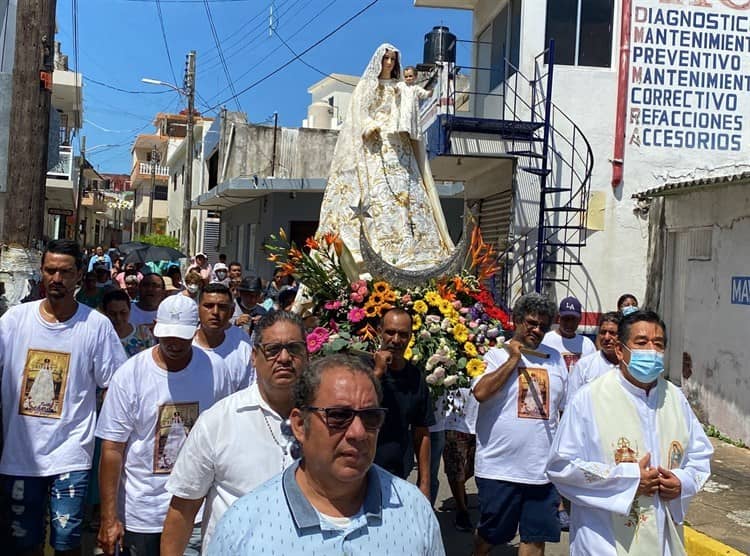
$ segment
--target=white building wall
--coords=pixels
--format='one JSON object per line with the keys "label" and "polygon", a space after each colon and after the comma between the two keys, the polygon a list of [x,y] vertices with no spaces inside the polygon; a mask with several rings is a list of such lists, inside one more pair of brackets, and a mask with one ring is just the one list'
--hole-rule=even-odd
{"label": "white building wall", "polygon": [[[617,94],[621,2],[617,0],[614,7],[611,64],[609,68],[596,68],[556,65],[554,69],[553,100],[581,129],[591,144],[595,161],[591,183],[592,206],[602,219],[600,230],[588,232],[588,245],[582,252],[583,267],[574,269],[572,281],[556,286],[558,299],[570,294],[580,297],[586,311],[601,312],[612,310],[619,295],[627,291],[642,297],[646,286],[647,219],[636,209],[631,197],[633,193],[670,181],[691,179],[716,174],[736,173],[750,166],[748,154],[747,118],[750,114],[750,91],[735,91],[739,99],[737,110],[718,110],[740,118],[741,151],[646,146],[643,139],[644,127],[632,122],[627,125],[623,184],[614,189],[611,185]],[[522,3],[520,61],[522,73],[533,78],[533,58],[545,48],[546,2],[539,0],[526,0]],[[657,0],[632,0],[633,8],[641,10],[631,23],[634,30],[647,24],[638,21],[649,7],[652,15],[657,9],[723,14],[747,18],[746,12],[732,8],[718,0],[709,0],[710,7],[689,7]],[[493,0],[480,0],[474,9],[473,32],[475,41],[506,3]],[[643,50],[635,50],[644,44],[633,42],[631,46],[631,76],[634,68],[663,67],[644,63]],[[750,73],[749,54],[738,54],[743,72]],[[690,89],[685,87],[652,86],[652,90],[669,91]],[[713,62],[693,70],[712,72],[718,71]],[[649,45],[671,51],[692,49]],[[629,103],[628,109],[655,107]],[[650,25],[655,28],[669,28],[669,25]],[[690,31],[685,25],[671,27]],[[641,145],[636,143],[640,133]]]}
{"label": "white building wall", "polygon": [[[750,319],[750,298],[732,293],[732,277],[750,276],[750,191],[748,183],[665,197],[665,222],[669,235],[667,259],[682,258],[676,263],[667,265],[668,270],[664,277],[666,313],[681,314],[680,322],[670,322],[669,314],[665,315],[670,333],[668,355],[671,366],[670,378],[678,382],[682,379],[683,389],[704,422],[709,422],[731,438],[742,439],[746,442],[750,439],[750,346],[747,323]],[[708,260],[694,239],[696,233],[704,233],[708,230],[711,236]],[[683,276],[674,275],[673,268],[684,269]]]}

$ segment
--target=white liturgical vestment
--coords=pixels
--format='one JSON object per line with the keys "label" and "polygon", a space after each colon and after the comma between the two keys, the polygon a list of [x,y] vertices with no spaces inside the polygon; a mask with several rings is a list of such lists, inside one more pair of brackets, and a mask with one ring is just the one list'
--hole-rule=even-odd
{"label": "white liturgical vestment", "polygon": [[[664,460],[662,444],[659,437],[660,421],[657,405],[657,385],[648,393],[625,380],[618,368],[583,387],[567,406],[550,451],[546,474],[563,496],[572,501],[570,536],[571,556],[620,556],[629,552],[621,547],[618,551],[615,535],[615,523],[619,517],[631,514],[640,479],[638,460],[647,453],[651,454],[650,466],[669,468],[681,480],[681,496],[669,501],[661,500],[657,494],[653,498],[654,517],[656,524],[656,545],[649,552],[655,555],[676,556],[684,553],[681,546],[672,548],[668,542],[669,530],[675,527],[666,520],[670,519],[677,525],[682,524],[690,501],[708,479],[713,448],[685,398],[677,387],[670,386],[678,415],[684,415],[685,422],[678,425],[685,431],[686,446],[682,447],[681,462],[677,467]],[[627,446],[633,456],[629,462],[612,463],[611,455],[603,452],[600,427],[605,424],[596,418],[596,401],[593,396],[604,380],[632,407],[639,417],[641,434],[639,441],[642,445]],[[607,427],[617,422],[614,417]],[[606,433],[611,437],[614,430]]]}

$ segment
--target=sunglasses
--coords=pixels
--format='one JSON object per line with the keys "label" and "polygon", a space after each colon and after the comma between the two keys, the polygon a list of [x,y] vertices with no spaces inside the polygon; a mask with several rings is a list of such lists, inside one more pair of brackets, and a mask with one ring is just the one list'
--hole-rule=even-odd
{"label": "sunglasses", "polygon": [[305,342],[291,342],[287,343],[277,343],[255,344],[263,354],[266,359],[271,360],[277,358],[285,348],[292,357],[301,358],[307,356],[307,346]]}
{"label": "sunglasses", "polygon": [[365,429],[371,431],[375,431],[380,429],[384,423],[388,409],[379,407],[360,409],[360,410],[344,407],[322,407],[308,406],[303,409],[315,412],[321,415],[323,420],[329,429],[336,430],[344,430],[348,428],[354,419],[355,415],[359,417]]}

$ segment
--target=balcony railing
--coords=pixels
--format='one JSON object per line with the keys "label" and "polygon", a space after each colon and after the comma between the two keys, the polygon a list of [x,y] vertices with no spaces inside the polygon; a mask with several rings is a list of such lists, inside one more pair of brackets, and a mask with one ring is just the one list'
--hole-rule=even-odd
{"label": "balcony railing", "polygon": [[59,159],[56,165],[47,172],[47,176],[54,179],[69,180],[73,180],[73,164],[74,158],[71,146],[60,146],[59,151]]}
{"label": "balcony railing", "polygon": [[[154,168],[151,163],[147,162],[140,162],[138,167],[139,171],[139,174],[150,175],[152,172],[152,168]],[[170,174],[168,166],[157,165],[155,167],[155,175],[162,177],[169,177]]]}

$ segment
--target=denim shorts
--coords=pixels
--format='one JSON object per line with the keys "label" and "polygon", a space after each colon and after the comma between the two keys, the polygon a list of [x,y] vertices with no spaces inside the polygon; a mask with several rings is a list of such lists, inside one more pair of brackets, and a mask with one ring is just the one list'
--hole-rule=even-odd
{"label": "denim shorts", "polygon": [[557,510],[560,500],[559,495],[552,484],[532,485],[475,477],[478,493],[480,509],[480,519],[477,529],[479,535],[487,542],[494,545],[506,544],[512,540],[518,530],[522,542],[528,543],[551,542],[560,542],[560,526],[557,516]]}
{"label": "denim shorts", "polygon": [[55,550],[61,551],[74,549],[80,547],[84,506],[90,471],[73,471],[49,477],[32,477],[0,475],[0,486],[4,499],[10,508],[10,541],[12,545],[11,553],[29,550],[44,544],[46,531],[45,520],[45,511],[49,510],[51,528],[50,543]]}

